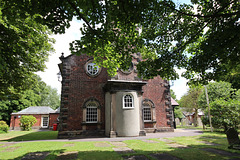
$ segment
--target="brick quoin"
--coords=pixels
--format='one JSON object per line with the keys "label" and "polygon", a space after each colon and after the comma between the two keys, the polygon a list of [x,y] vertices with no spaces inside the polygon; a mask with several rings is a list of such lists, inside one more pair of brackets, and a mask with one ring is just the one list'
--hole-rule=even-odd
{"label": "brick quoin", "polygon": [[[105,98],[104,95],[103,86],[106,84],[108,77],[106,69],[102,68],[100,73],[99,75],[95,77],[91,77],[87,75],[84,66],[85,65],[87,61],[91,59],[89,56],[84,55],[82,56],[71,56],[68,58],[66,63],[70,66],[70,72],[71,74],[66,78],[70,79],[69,84],[68,102],[71,103],[64,106],[68,108],[67,120],[65,121],[67,124],[67,128],[64,129],[69,131],[76,130],[81,130],[83,129],[81,124],[83,121],[83,108],[84,104],[87,100],[91,98],[95,98],[100,104],[101,129],[104,129],[104,115],[105,111],[104,108],[105,104],[104,102]],[[92,130],[93,130],[97,129],[97,125],[91,124],[87,124],[87,129]]]}

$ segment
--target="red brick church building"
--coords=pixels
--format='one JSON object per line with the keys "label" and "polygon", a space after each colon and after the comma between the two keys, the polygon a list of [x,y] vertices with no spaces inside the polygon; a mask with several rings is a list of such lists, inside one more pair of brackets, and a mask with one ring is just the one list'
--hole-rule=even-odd
{"label": "red brick church building", "polygon": [[60,113],[59,120],[59,124],[58,128],[59,132],[58,137],[61,138],[77,137],[92,136],[106,136],[110,137],[123,136],[142,136],[146,135],[146,132],[152,132],[173,131],[173,116],[171,102],[170,89],[169,82],[158,77],[146,81],[138,78],[137,75],[136,65],[141,59],[140,54],[134,54],[132,64],[127,72],[119,69],[115,77],[109,77],[105,68],[100,68],[94,65],[92,58],[86,55],[79,55],[81,56],[71,55],[64,58],[63,54],[60,58],[62,62],[59,66],[62,77],[62,87]]}

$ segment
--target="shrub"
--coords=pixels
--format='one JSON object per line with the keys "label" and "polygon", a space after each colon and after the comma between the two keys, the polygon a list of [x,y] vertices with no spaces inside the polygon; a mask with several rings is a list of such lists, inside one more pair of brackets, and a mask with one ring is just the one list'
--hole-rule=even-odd
{"label": "shrub", "polygon": [[22,130],[26,131],[30,131],[31,130],[33,125],[37,122],[36,118],[33,116],[22,116],[20,120],[21,124],[20,122],[20,128],[21,126]]}
{"label": "shrub", "polygon": [[230,128],[233,128],[237,130],[240,123],[240,104],[239,100],[235,100],[229,99],[228,101],[220,99],[221,100],[216,100],[211,103],[210,104],[210,108],[212,119],[212,123],[213,127],[220,128],[224,128],[225,132],[226,131]]}
{"label": "shrub", "polygon": [[0,131],[6,132],[7,133],[9,129],[9,127],[5,121],[0,121]]}

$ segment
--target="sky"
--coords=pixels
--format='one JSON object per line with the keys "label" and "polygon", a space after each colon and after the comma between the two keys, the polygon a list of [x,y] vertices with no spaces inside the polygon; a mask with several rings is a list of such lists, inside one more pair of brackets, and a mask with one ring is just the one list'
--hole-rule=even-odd
{"label": "sky", "polygon": [[[82,23],[81,22],[76,20],[75,18],[71,23],[71,27],[70,28],[66,30],[65,34],[59,34],[51,36],[56,40],[56,41],[54,45],[53,44],[55,51],[56,52],[49,56],[49,59],[47,63],[46,61],[47,70],[46,68],[44,72],[37,72],[37,73],[47,85],[49,85],[53,88],[57,88],[59,95],[61,92],[61,82],[58,81],[58,77],[57,74],[59,71],[58,64],[62,62],[60,60],[59,58],[63,52],[65,57],[71,54],[69,48],[69,43],[77,39],[80,39],[81,35],[80,30],[79,30],[82,25]],[[186,93],[187,93],[188,88],[186,79],[180,76],[181,77],[177,80],[173,81],[173,85],[171,85],[171,89],[174,91],[178,101],[181,97],[182,96]],[[188,0],[175,0],[175,2],[180,3],[190,3],[190,1]],[[176,69],[177,73],[180,75],[185,70],[181,69],[182,70]]]}

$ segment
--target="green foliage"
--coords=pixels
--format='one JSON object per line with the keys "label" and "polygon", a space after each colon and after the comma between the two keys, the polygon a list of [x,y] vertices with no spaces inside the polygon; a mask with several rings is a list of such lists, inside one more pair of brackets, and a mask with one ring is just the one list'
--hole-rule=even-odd
{"label": "green foliage", "polygon": [[179,118],[181,122],[182,117],[183,119],[184,117],[184,116],[182,112],[184,111],[179,107],[175,107],[174,110],[174,116],[175,118]]}
{"label": "green foliage", "polygon": [[214,127],[219,128],[224,128],[225,130],[225,131],[230,128],[234,128],[237,129],[240,123],[240,101],[236,100],[229,100],[227,101],[222,99],[218,99],[211,103],[210,104],[210,108],[212,119],[212,123]]}
{"label": "green foliage", "polygon": [[[201,94],[203,90],[202,86],[191,86],[187,93],[183,96],[181,98],[179,102],[180,107],[184,110],[191,113],[192,112],[196,113],[194,114],[197,115],[198,115],[198,111],[200,108],[200,106],[198,102],[199,101],[199,97]],[[197,116],[195,116],[194,123],[195,126],[197,126]]]}
{"label": "green foliage", "polygon": [[16,94],[30,88],[33,84],[35,80],[32,77],[34,76],[34,72],[43,71],[45,67],[45,63],[48,59],[50,53],[53,49],[51,42],[55,41],[47,36],[50,34],[50,33],[46,25],[42,25],[36,21],[41,16],[36,14],[31,15],[16,6],[20,4],[12,1],[12,5],[8,5],[8,1],[1,1],[0,10],[0,28],[1,32],[0,37],[1,41],[0,48],[1,52],[0,59],[0,99],[7,99],[9,94]]}
{"label": "green foliage", "polygon": [[229,66],[231,65],[227,65],[225,64],[223,65],[219,65],[223,68],[222,69],[218,74],[218,77],[216,77],[216,80],[220,80],[225,81],[231,83],[233,88],[238,89],[240,89],[240,85],[239,81],[240,77],[240,63],[239,65],[235,65],[235,66],[231,68]]}
{"label": "green foliage", "polygon": [[[239,90],[237,91],[231,87],[231,84],[227,82],[214,82],[208,84],[207,87],[208,94],[210,106],[210,111],[212,122],[213,127],[218,128],[222,128],[226,131],[229,128],[233,128],[237,129],[239,124],[240,124],[240,106],[239,95],[240,91]],[[206,109],[205,113],[207,114],[206,96],[204,91],[200,97],[199,102],[201,106],[201,107]],[[204,117],[203,119],[203,123],[208,124],[209,124],[208,117]]]}
{"label": "green foliage", "polygon": [[41,100],[39,104],[41,106],[49,106],[54,109],[57,109],[60,105],[60,96],[57,92],[57,89],[53,88],[50,87],[52,86],[46,86],[45,91],[44,89],[45,93],[42,93],[41,96]]}
{"label": "green foliage", "polygon": [[232,96],[235,98],[233,99],[239,100],[240,102],[240,89],[234,93],[236,94]]}
{"label": "green foliage", "polygon": [[[144,60],[137,65],[139,77],[150,78],[159,75],[163,78],[168,79],[174,79],[179,77],[174,67],[182,67],[188,69],[184,76],[192,80],[196,80],[195,75],[198,74],[197,81],[203,82],[222,79],[222,73],[228,73],[228,71],[239,76],[239,67],[236,69],[240,62],[239,55],[240,45],[239,18],[240,14],[239,9],[240,2],[236,0],[215,1],[193,0],[191,4],[175,3],[171,0],[119,1],[78,1],[70,0],[66,1],[52,0],[50,5],[47,1],[29,0],[25,1],[5,0],[3,4],[2,15],[6,17],[12,21],[21,17],[27,18],[28,14],[32,16],[38,14],[37,21],[45,24],[55,33],[64,33],[66,29],[70,27],[70,22],[75,16],[78,20],[82,20],[84,24],[81,30],[82,37],[72,42],[70,45],[71,52],[78,55],[85,54],[93,56],[97,65],[108,68],[109,75],[112,76],[116,73],[117,68],[127,69],[135,53],[143,53]],[[194,11],[194,5],[198,12]],[[235,82],[238,79],[236,75]]]}
{"label": "green foliage", "polygon": [[176,98],[175,92],[171,89],[170,90],[171,96],[174,100],[178,100]]}
{"label": "green foliage", "polygon": [[9,127],[5,121],[0,121],[0,131],[6,132],[7,133],[9,129]]}
{"label": "green foliage", "polygon": [[187,93],[186,95],[185,93],[185,95],[181,97],[180,102],[179,100],[180,107],[184,108],[187,111],[192,112],[195,107],[195,109],[198,108],[199,110],[199,106],[198,103],[199,97],[203,91],[203,88],[200,86],[193,86],[192,88],[191,86]]}
{"label": "green foliage", "polygon": [[[174,116],[175,118],[179,118],[180,120],[184,117],[182,113],[182,109],[178,106],[175,106],[174,109]],[[176,96],[174,91],[171,89],[170,88],[171,97],[175,100],[176,100]]]}
{"label": "green foliage", "polygon": [[29,131],[33,128],[31,128],[37,121],[35,117],[31,115],[29,116],[27,116],[23,115],[20,120],[20,124],[19,124],[22,130],[25,131]]}
{"label": "green foliage", "polygon": [[6,121],[9,125],[10,121],[10,117],[11,113],[16,112],[17,112],[30,106],[49,106],[55,109],[60,106],[60,97],[57,93],[56,89],[52,89],[49,85],[48,87],[45,82],[43,82],[39,76],[35,75],[33,78],[35,79],[34,87],[18,93],[19,94],[9,94],[6,100],[1,100],[0,103],[0,120]]}
{"label": "green foliage", "polygon": [[[213,102],[214,101],[219,99],[223,99],[227,101],[228,100],[234,95],[234,91],[236,91],[230,86],[232,85],[228,82],[224,82],[220,81],[221,82],[212,82],[207,85],[207,90],[209,99],[209,103]],[[201,107],[205,109],[207,107],[206,96],[205,92],[202,92],[199,99],[199,103],[201,106]]]}

